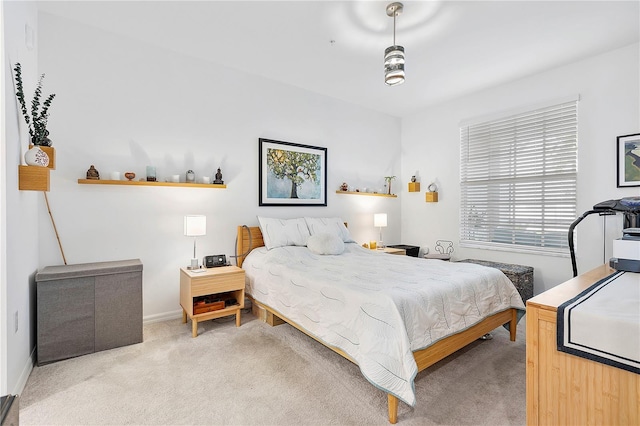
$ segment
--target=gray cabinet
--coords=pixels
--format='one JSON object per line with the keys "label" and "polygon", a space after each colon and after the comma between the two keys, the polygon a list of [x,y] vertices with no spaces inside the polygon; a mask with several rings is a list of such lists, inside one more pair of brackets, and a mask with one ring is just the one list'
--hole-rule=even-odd
{"label": "gray cabinet", "polygon": [[38,365],[121,346],[142,342],[142,264],[139,259],[71,265],[49,266],[36,274],[37,309],[37,361]]}

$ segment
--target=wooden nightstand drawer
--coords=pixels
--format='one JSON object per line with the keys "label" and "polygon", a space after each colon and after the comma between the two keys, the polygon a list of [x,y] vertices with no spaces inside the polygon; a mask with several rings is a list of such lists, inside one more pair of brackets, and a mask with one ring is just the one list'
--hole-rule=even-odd
{"label": "wooden nightstand drawer", "polygon": [[192,297],[228,291],[243,289],[245,285],[244,271],[240,271],[222,275],[208,275],[191,279],[191,293]]}

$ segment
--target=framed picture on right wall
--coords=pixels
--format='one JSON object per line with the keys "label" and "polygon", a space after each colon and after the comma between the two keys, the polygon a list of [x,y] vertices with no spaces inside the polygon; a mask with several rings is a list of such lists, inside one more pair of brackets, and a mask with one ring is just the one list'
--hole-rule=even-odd
{"label": "framed picture on right wall", "polygon": [[640,186],[640,133],[621,136],[617,136],[617,187],[633,187]]}

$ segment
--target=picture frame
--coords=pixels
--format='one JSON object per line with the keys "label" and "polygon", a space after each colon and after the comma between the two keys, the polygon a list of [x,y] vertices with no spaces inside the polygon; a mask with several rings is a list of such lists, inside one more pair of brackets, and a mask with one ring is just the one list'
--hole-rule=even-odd
{"label": "picture frame", "polygon": [[327,206],[327,148],[299,144],[263,138],[259,138],[259,206]]}
{"label": "picture frame", "polygon": [[640,133],[636,133],[617,137],[617,187],[640,187]]}

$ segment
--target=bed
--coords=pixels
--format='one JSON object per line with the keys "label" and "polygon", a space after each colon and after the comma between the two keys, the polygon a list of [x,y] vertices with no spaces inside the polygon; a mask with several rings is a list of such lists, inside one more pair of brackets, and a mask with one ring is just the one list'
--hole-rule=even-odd
{"label": "bed", "polygon": [[[246,271],[246,293],[254,305],[267,314],[272,325],[286,322],[358,365],[364,377],[375,386],[388,393],[388,417],[390,423],[396,423],[399,399],[412,406],[416,403],[413,381],[417,373],[502,325],[509,329],[511,341],[515,341],[517,322],[524,313],[524,304],[513,284],[499,270],[478,265],[389,255],[379,251],[365,249],[351,240],[346,227],[337,231],[345,240],[341,254],[313,252],[310,237],[308,246],[286,237],[273,247],[273,235],[263,235],[261,229],[270,229],[261,222],[261,227],[238,226],[237,253],[238,265]],[[324,232],[313,232],[311,225],[311,235],[326,237]]]}

